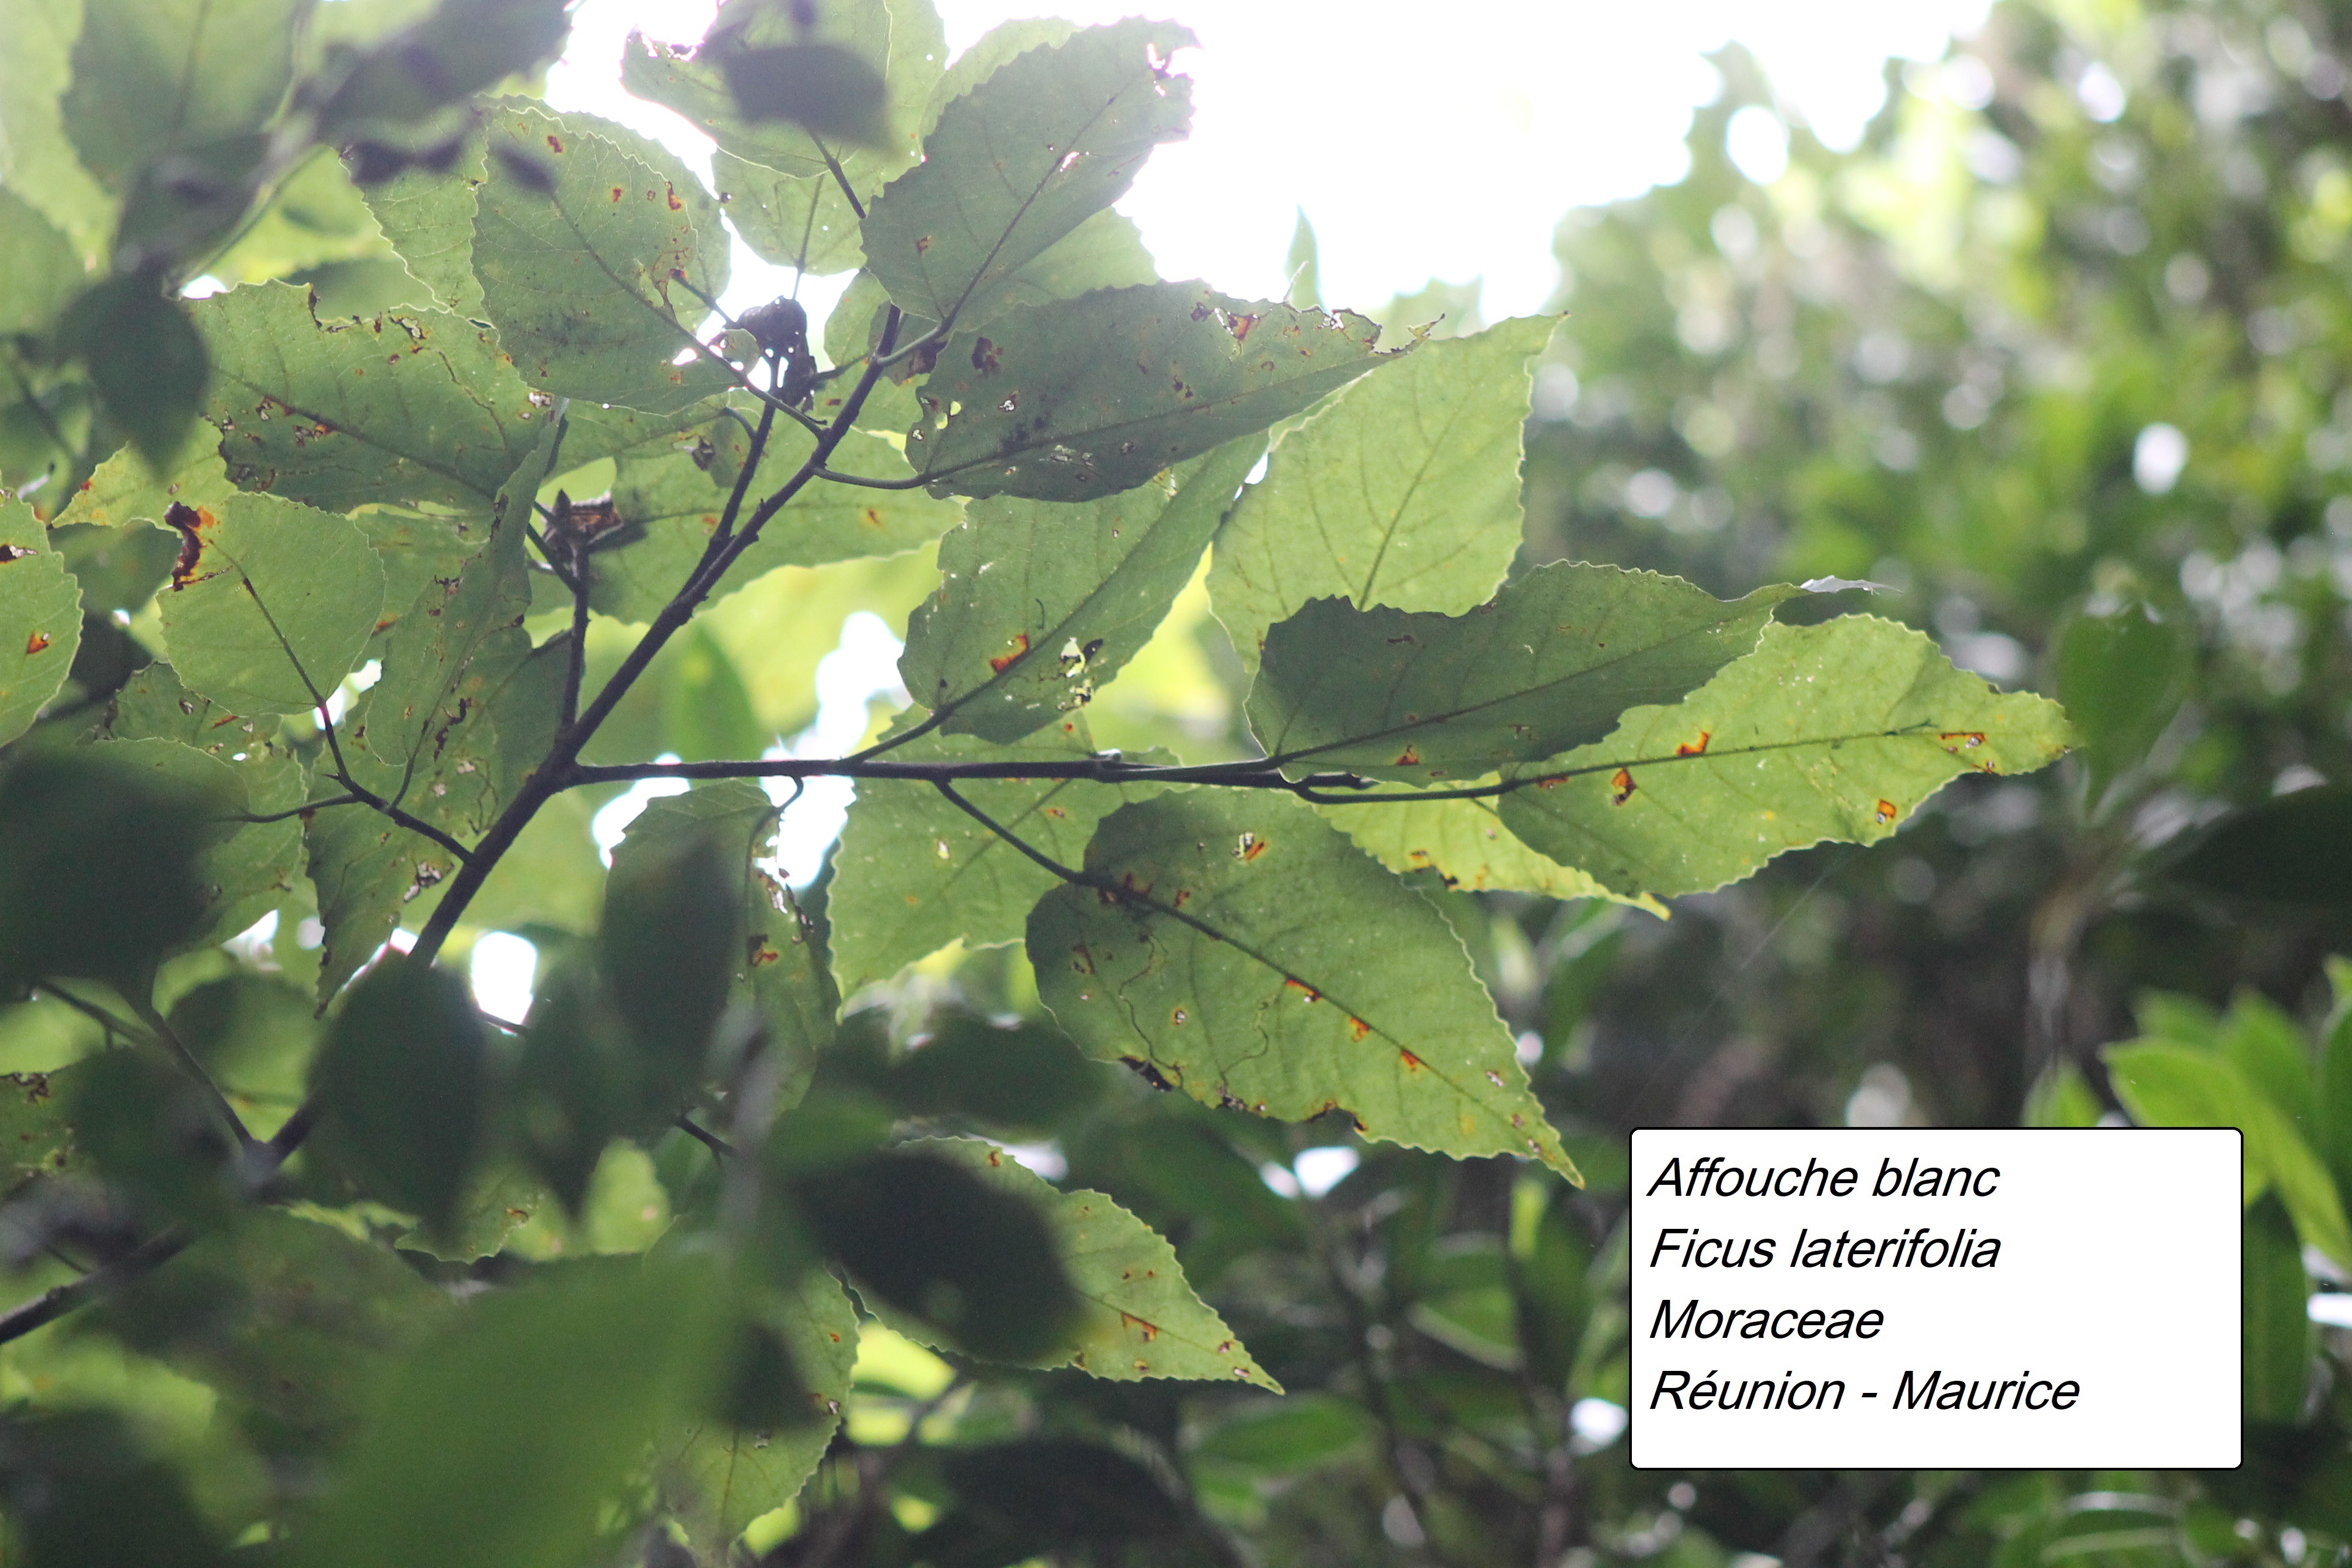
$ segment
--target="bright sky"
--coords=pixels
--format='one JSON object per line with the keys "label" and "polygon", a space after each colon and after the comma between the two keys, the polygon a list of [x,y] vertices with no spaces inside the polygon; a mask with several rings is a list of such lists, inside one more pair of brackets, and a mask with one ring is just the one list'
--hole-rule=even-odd
{"label": "bright sky", "polygon": [[[1199,277],[1243,297],[1279,296],[1296,210],[1303,208],[1318,233],[1325,302],[1373,308],[1433,279],[1486,279],[1488,319],[1539,310],[1558,279],[1549,237],[1568,207],[1625,197],[1681,175],[1691,109],[1715,99],[1720,80],[1702,57],[1736,37],[1763,61],[1788,113],[1835,145],[1850,145],[1882,101],[1881,68],[1886,58],[1936,58],[1952,34],[1980,24],[1989,0],[1454,0],[1442,5],[1391,0],[1173,0],[1151,9],[1191,26],[1202,45],[1176,62],[1196,82],[1192,140],[1159,150],[1119,207],[1139,224],[1164,277]],[[698,38],[714,0],[587,0],[577,15],[572,47],[548,84],[552,102],[623,120],[698,162],[709,143],[676,116],[621,93],[616,59],[632,27],[676,43]],[[938,0],[953,52],[1007,18],[1054,12],[1090,25],[1134,13],[1136,0]],[[748,276],[735,293],[747,302],[777,292]]]}

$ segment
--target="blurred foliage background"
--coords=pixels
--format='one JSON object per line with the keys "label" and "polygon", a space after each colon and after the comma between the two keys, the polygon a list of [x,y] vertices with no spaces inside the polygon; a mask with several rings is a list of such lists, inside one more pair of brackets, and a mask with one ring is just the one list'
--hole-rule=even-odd
{"label": "blurred foliage background", "polygon": [[[1686,179],[1560,225],[1564,328],[1538,382],[1523,566],[1569,556],[1678,573],[1727,595],[1778,578],[1869,578],[1876,613],[1931,630],[1961,665],[2064,700],[2086,742],[2063,766],[2027,779],[1962,778],[1877,849],[1817,848],[1658,918],[1618,907],[1429,888],[1473,950],[1591,1184],[1580,1192],[1505,1162],[1460,1163],[1210,1111],[1079,1060],[1050,1029],[1018,952],[945,953],[866,994],[859,1026],[877,1074],[921,1037],[947,1131],[1015,1139],[1168,1234],[1192,1279],[1290,1394],[963,1369],[871,1328],[847,1424],[807,1494],[748,1538],[775,1564],[902,1563],[944,1510],[977,1511],[1057,1561],[1440,1565],[2339,1563],[2352,1560],[2352,1341],[2323,1322],[2344,1279],[2305,1215],[2267,1198],[2249,1213],[2248,1464],[2211,1474],[1633,1472],[1624,1451],[1623,1134],[1636,1125],[2005,1125],[2193,1117],[2210,1085],[2158,1093],[2153,1047],[2200,1054],[2278,1104],[2285,1131],[2352,1192],[2352,1039],[2325,963],[2352,942],[2352,5],[2259,1],[2007,0],[1943,61],[1890,70],[1888,104],[1855,151],[1836,153],[1775,117],[1770,86],[1736,47],[1717,58],[1727,89],[1693,124]],[[777,574],[726,603],[665,656],[598,743],[614,756],[744,754],[812,723],[811,684],[862,612],[897,627],[935,579],[922,554]],[[1100,744],[1240,755],[1241,668],[1198,584],[1092,718]],[[381,309],[412,285],[323,164],[314,198],[282,203],[214,271],[312,282],[325,312]],[[48,1399],[77,1389],[131,1409],[152,1450],[198,1459],[203,1387],[98,1336],[47,1333],[0,1352],[0,1394]],[[517,1233],[515,1256],[638,1248],[681,1189],[685,1155],[601,1174],[590,1234]],[[583,848],[592,797],[517,855],[535,908],[592,922],[600,873]],[[63,1010],[35,1003],[0,1017],[0,1070],[60,1066],[92,1043]],[[24,399],[0,413],[0,472],[39,472],[77,409]],[[169,559],[120,560],[121,534],[60,530],[83,584],[120,579],[131,609]],[[76,675],[95,707],[141,662],[140,627],[91,620]],[[1436,282],[1382,318],[1470,326],[1474,291]],[[317,956],[291,907],[268,960],[295,976]],[[190,1006],[223,1006],[226,962],[184,975]],[[257,1484],[215,1465],[191,1469],[197,1504]],[[561,921],[522,931],[553,952],[569,938]],[[500,924],[495,884],[471,935]]]}

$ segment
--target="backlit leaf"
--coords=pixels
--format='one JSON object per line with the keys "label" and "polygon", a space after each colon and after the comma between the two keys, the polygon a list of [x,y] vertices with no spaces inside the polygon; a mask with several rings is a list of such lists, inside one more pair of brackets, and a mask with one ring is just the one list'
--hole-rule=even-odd
{"label": "backlit leaf", "polygon": [[1154,145],[1183,137],[1190,126],[1190,81],[1167,71],[1166,58],[1194,41],[1189,31],[1168,24],[1132,20],[1077,32],[1065,42],[1018,56],[965,95],[947,103],[924,142],[924,163],[891,183],[869,209],[863,228],[867,264],[903,309],[934,321],[949,320],[1125,192]]}
{"label": "backlit leaf", "polygon": [[200,929],[205,911],[198,858],[221,804],[103,745],[15,754],[0,774],[0,981],[20,984],[46,975],[106,977],[136,976]]}
{"label": "backlit leaf", "polygon": [[0,188],[0,276],[8,279],[8,289],[0,295],[0,336],[41,334],[45,332],[84,281],[80,257],[69,240],[15,190]]}
{"label": "backlit leaf", "polygon": [[360,1176],[365,1191],[439,1227],[450,1220],[478,1150],[486,1122],[487,1031],[460,977],[425,963],[393,954],[353,986],[313,1069],[313,1088],[324,1107],[320,1140],[336,1162]]}
{"label": "backlit leaf", "polygon": [[1475,336],[1429,342],[1388,374],[1351,387],[1277,444],[1264,481],[1251,488],[1220,537],[1211,580],[1212,600],[1246,664],[1255,665],[1270,627],[1320,597],[1337,597],[1365,610],[1374,605],[1460,614],[1486,600],[1500,583],[1520,544],[1522,430],[1528,416],[1531,359],[1542,351],[1559,321],[1549,316],[1508,321]]}
{"label": "backlit leaf", "polygon": [[81,162],[63,123],[59,99],[71,84],[71,54],[84,13],[80,0],[16,0],[0,11],[0,182],[35,208],[87,255],[102,251],[117,216],[111,202]]}
{"label": "backlit leaf", "polygon": [[1005,494],[1055,500],[1085,500],[1134,488],[1164,468],[1273,424],[1394,356],[1373,349],[1377,325],[1353,314],[1336,317],[1229,299],[1196,283],[1165,283],[1091,292],[1075,300],[1010,312],[979,332],[960,332],[939,351],[938,367],[921,387],[923,417],[908,435],[908,457],[938,490],[981,496]]}
{"label": "backlit leaf", "polygon": [[[1160,1378],[1248,1383],[1280,1393],[1280,1386],[1258,1365],[1222,1318],[1194,1293],[1169,1242],[1124,1208],[1098,1191],[1057,1189],[997,1147],[969,1140],[920,1140],[902,1147],[954,1161],[991,1186],[1021,1197],[1044,1210],[1071,1287],[1085,1304],[1074,1344],[1018,1363],[1037,1367],[1074,1366],[1096,1377],[1118,1381]],[[883,1308],[878,1310],[887,1324],[924,1343],[940,1344],[920,1321]]]}
{"label": "backlit leaf", "polygon": [[914,161],[918,152],[911,124],[895,124],[887,148],[832,148],[790,120],[752,121],[742,115],[719,67],[728,49],[758,49],[813,42],[845,49],[881,77],[890,105],[917,105],[928,100],[948,56],[939,18],[928,0],[851,0],[813,7],[814,31],[795,26],[788,11],[760,0],[730,0],[720,7],[701,50],[658,43],[633,34],[623,55],[623,85],[633,94],[669,107],[709,135],[728,153],[788,175],[827,174],[825,153],[834,151],[856,188],[868,200],[885,180]]}
{"label": "backlit leaf", "polygon": [[[623,522],[645,533],[593,555],[591,604],[604,613],[633,621],[649,621],[672,597],[698,563],[723,514],[730,490],[689,452],[672,449],[622,459],[614,486],[614,505]],[[877,490],[818,481],[810,485],[768,521],[756,543],[742,555],[713,595],[722,596],[783,565],[817,565],[860,556],[896,554],[934,539],[962,517],[961,505],[913,490]],[[835,453],[835,464],[846,470],[887,479],[907,473],[903,460],[882,438],[854,431]],[[760,498],[756,489],[746,502],[744,519]]]}
{"label": "backlit leaf", "polygon": [[811,1268],[761,1317],[781,1333],[810,1406],[806,1420],[769,1430],[747,1430],[703,1418],[681,1423],[658,1442],[656,1471],[666,1500],[694,1542],[715,1557],[756,1518],[793,1500],[829,1447],[848,1396],[858,1348],[856,1310],[830,1274]]}
{"label": "backlit leaf", "polygon": [[1886,837],[1941,784],[1963,772],[2026,773],[2055,760],[2071,740],[2058,705],[2027,693],[1996,694],[1980,679],[1954,668],[1924,634],[1874,617],[1846,616],[1811,626],[1769,626],[1755,653],[1735,662],[1678,705],[1631,710],[1609,739],[1521,771],[1548,777],[1502,798],[1500,819],[1535,850],[1587,871],[1618,893],[1667,896],[1712,889],[1748,874],[1781,852],[1826,840],[1870,843]]}
{"label": "backlit leaf", "polygon": [[436,310],[395,310],[372,319],[319,321],[303,290],[282,283],[243,287],[198,304],[194,312],[218,367],[206,415],[221,431],[220,449],[236,483],[337,511],[391,501],[480,510],[541,439],[544,418],[489,331]]}
{"label": "backlit leaf", "polygon": [[80,642],[81,596],[79,586],[29,505],[12,497],[0,500],[0,745],[25,732],[66,683]]}
{"label": "backlit leaf", "polygon": [[287,756],[256,748],[257,754],[238,763],[169,738],[120,739],[106,743],[108,757],[170,789],[184,790],[215,803],[198,837],[200,854],[196,866],[202,916],[194,930],[175,945],[191,947],[229,939],[279,905],[293,889],[301,869],[301,827],[291,814],[271,823],[239,824],[238,816],[290,814],[302,805],[308,781],[301,765]]}
{"label": "backlit leaf", "polygon": [[719,52],[719,62],[740,118],[747,121],[789,121],[819,140],[887,148],[890,141],[886,87],[880,71],[850,49],[820,42],[787,44],[765,47],[730,47]]}
{"label": "backlit leaf", "polygon": [[1187,581],[1244,478],[1264,449],[1261,439],[1244,437],[1134,490],[1076,505],[998,497],[976,504],[940,544],[941,587],[911,618],[899,669],[910,693],[932,710],[948,712],[944,728],[1005,742],[1080,710],[1148,642]]}
{"label": "backlit leaf", "polygon": [[863,264],[858,220],[831,173],[785,174],[734,155],[722,148],[713,154],[712,177],[732,224],[753,251],[768,262],[821,275],[854,270]]}
{"label": "backlit leaf", "polygon": [[487,143],[478,126],[466,136],[446,170],[415,164],[365,188],[365,200],[410,274],[428,290],[434,305],[471,322],[486,320],[486,308],[472,261],[477,185],[487,176]]}
{"label": "backlit leaf", "polygon": [[1494,800],[1471,799],[1402,803],[1382,805],[1320,805],[1318,810],[1367,853],[1394,872],[1434,871],[1448,886],[1480,891],[1523,891],[1560,899],[1600,897],[1660,910],[1654,900],[1613,893],[1580,868],[1561,865],[1534,851],[1502,824]]}
{"label": "backlit leaf", "polygon": [[182,508],[167,515],[186,539],[170,587],[162,597],[161,616],[174,667],[184,683],[236,712],[292,713],[317,706],[357,664],[383,606],[382,573],[360,530],[340,517],[269,495],[239,494],[204,508]]}
{"label": "backlit leaf", "polygon": [[179,301],[163,298],[158,279],[146,274],[127,274],[103,279],[83,291],[67,310],[57,330],[59,342],[83,363],[104,407],[157,473],[175,468],[205,397],[210,371],[205,346]]}
{"label": "backlit leaf", "polygon": [[767,1030],[765,1048],[778,1053],[782,1064],[781,1104],[796,1102],[819,1054],[831,1039],[838,1003],[815,930],[788,889],[753,859],[768,854],[777,828],[778,808],[757,785],[746,781],[724,781],[651,802],[631,825],[624,851],[632,844],[649,850],[708,835],[731,855],[728,870],[741,914],[741,946],[727,956],[733,994],[755,1005]]}
{"label": "backlit leaf", "polygon": [[307,0],[84,0],[81,33],[73,51],[73,84],[62,100],[63,120],[89,170],[119,189],[150,159],[220,142],[258,129],[277,111],[291,76],[293,46]]}
{"label": "backlit leaf", "polygon": [[694,345],[706,306],[671,274],[678,271],[704,297],[722,294],[729,277],[729,240],[715,200],[673,154],[625,128],[587,115],[555,116],[509,101],[495,108],[488,120],[489,177],[478,192],[473,261],[501,345],[532,390],[656,412],[677,410],[732,384],[731,374],[706,356],[671,363]]}
{"label": "backlit leaf", "polygon": [[1142,1064],[1196,1099],[1293,1121],[1344,1109],[1366,1136],[1456,1155],[1527,1154],[1573,1173],[1514,1054],[1513,1041],[1443,916],[1299,802],[1273,794],[1192,791],[1123,808],[1102,821],[1086,858],[1090,885],[1062,887],[1042,900],[1029,920],[1027,947],[1044,1000],[1090,1056]]}
{"label": "backlit leaf", "polygon": [[[1058,884],[1053,877],[926,784],[916,781],[861,781],[835,858],[843,872],[827,902],[836,976],[845,996],[960,939],[972,948],[1020,941],[1031,908]],[[1151,792],[1139,787],[1043,778],[966,781],[955,786],[967,800],[1026,842],[1066,865],[1077,862],[1102,816]],[[1079,716],[1013,746],[985,746],[967,739],[927,736],[892,750],[891,758],[910,763],[1022,760],[1069,763],[1091,755],[1094,744]]]}
{"label": "backlit leaf", "polygon": [[654,1439],[701,1393],[716,1339],[722,1294],[698,1267],[625,1260],[560,1266],[520,1289],[488,1292],[468,1304],[458,1322],[412,1354],[394,1379],[375,1418],[360,1436],[323,1507],[302,1533],[289,1560],[307,1568],[567,1568],[590,1558],[601,1532],[598,1505],[619,1492]]}
{"label": "backlit leaf", "polygon": [[1436,784],[1544,758],[1608,735],[1627,708],[1677,701],[1730,661],[1751,651],[1773,608],[1796,590],[1774,587],[1727,603],[1677,579],[1580,563],[1555,563],[1506,585],[1491,601],[1462,616],[1360,608],[1341,598],[1318,598],[1271,629],[1248,706],[1253,731],[1270,755],[1295,774],[1328,768]]}

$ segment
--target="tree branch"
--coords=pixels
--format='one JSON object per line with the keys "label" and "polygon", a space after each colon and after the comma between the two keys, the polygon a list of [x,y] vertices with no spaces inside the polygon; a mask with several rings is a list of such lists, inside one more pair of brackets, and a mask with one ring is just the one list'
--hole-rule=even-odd
{"label": "tree branch", "polygon": [[122,1256],[81,1278],[51,1289],[0,1315],[0,1343],[8,1342],[41,1328],[89,1301],[99,1300],[147,1276],[184,1250],[192,1239],[187,1233],[175,1229],[160,1233]]}

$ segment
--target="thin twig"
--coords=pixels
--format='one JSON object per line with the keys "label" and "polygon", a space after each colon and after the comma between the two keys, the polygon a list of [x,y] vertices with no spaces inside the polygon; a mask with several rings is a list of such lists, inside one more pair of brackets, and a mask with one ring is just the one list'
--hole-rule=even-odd
{"label": "thin twig", "polygon": [[307,802],[300,806],[267,814],[228,814],[218,819],[249,825],[268,825],[304,816],[316,811],[336,806],[366,803],[357,794],[347,794],[341,796]]}
{"label": "thin twig", "polygon": [[205,1068],[146,996],[134,985],[122,992],[132,1010],[186,1075],[205,1092],[211,1109],[241,1152],[250,1152],[258,1145],[241,1119]]}
{"label": "thin twig", "polygon": [[858,1457],[859,1490],[856,1501],[827,1521],[824,1535],[798,1558],[799,1568],[826,1568],[879,1509],[882,1491],[898,1468],[919,1446],[922,1425],[971,1382],[969,1373],[958,1373],[949,1384],[912,1411],[906,1434],[898,1443],[869,1460],[871,1450],[860,1449]]}
{"label": "thin twig", "polygon": [[100,1023],[109,1033],[110,1037],[119,1035],[126,1038],[137,1039],[140,1032],[127,1022],[116,1017],[101,1006],[68,992],[52,981],[43,983],[39,988],[69,1006]]}
{"label": "thin twig", "polygon": [[674,1125],[706,1146],[715,1156],[724,1158],[736,1155],[740,1152],[726,1140],[702,1127],[689,1117],[682,1113],[674,1120]]}
{"label": "thin twig", "polygon": [[146,1276],[184,1249],[192,1238],[177,1228],[158,1234],[120,1258],[79,1279],[53,1288],[0,1315],[0,1343],[5,1343],[34,1331],[89,1301],[96,1300]]}
{"label": "thin twig", "polygon": [[960,795],[950,781],[940,779],[933,781],[938,792],[951,804],[981,824],[1000,839],[1063,881],[1081,885],[1092,885],[1095,879],[1079,871],[1063,865],[1031,846]]}
{"label": "thin twig", "polygon": [[818,468],[813,477],[846,486],[881,490],[899,491],[915,489],[931,482],[930,476],[919,474],[898,479],[883,479],[842,473],[826,468]]}

